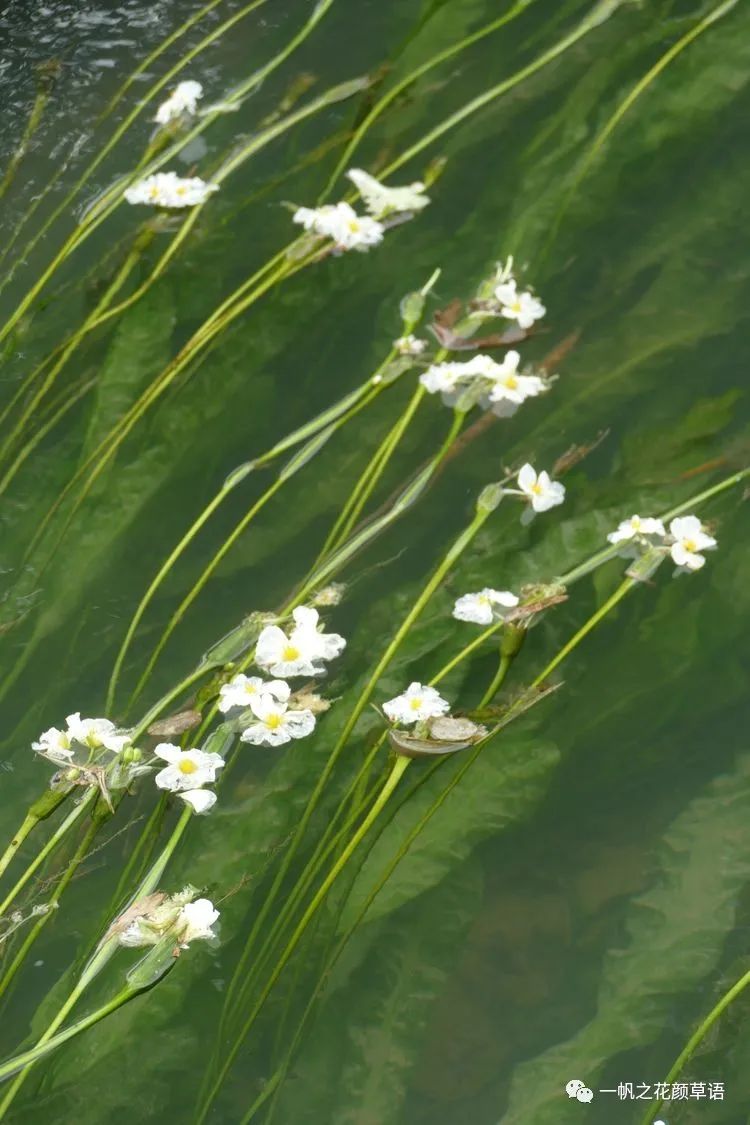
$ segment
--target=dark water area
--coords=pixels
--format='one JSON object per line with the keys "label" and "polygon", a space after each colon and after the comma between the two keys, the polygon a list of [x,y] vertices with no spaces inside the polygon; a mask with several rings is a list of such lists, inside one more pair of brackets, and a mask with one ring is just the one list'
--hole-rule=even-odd
{"label": "dark water area", "polygon": [[[308,38],[233,111],[221,112],[167,167],[207,178],[270,123],[341,82],[370,74],[375,85],[305,118],[231,172],[157,280],[149,278],[181,226],[123,203],[58,266],[0,345],[0,440],[10,438],[33,370],[88,320],[133,254],[118,302],[146,284],[141,297],[78,342],[8,457],[0,443],[0,491],[0,847],[53,772],[29,744],[74,711],[133,724],[249,612],[276,610],[309,571],[359,475],[408,406],[420,368],[408,370],[346,425],[262,509],[185,612],[132,708],[126,706],[164,629],[216,552],[273,480],[279,464],[248,474],[177,561],[147,608],[126,654],[112,712],[104,710],[113,663],[148,584],[230,473],[369,379],[402,331],[399,301],[441,270],[426,303],[426,321],[456,297],[465,301],[508,254],[548,308],[521,354],[558,374],[549,393],[472,435],[411,507],[344,567],[345,598],[325,619],[349,643],[322,688],[334,704],[310,740],[278,749],[243,746],[210,816],[195,820],[173,855],[164,887],[201,886],[221,908],[220,941],[185,952],[167,979],[37,1065],[2,1120],[22,1123],[196,1122],[203,1083],[234,1041],[221,1015],[233,974],[278,862],[357,695],[424,583],[468,521],[480,489],[527,461],[548,468],[568,456],[565,504],[525,524],[507,497],[434,595],[376,688],[377,704],[437,672],[480,628],[450,617],[455,598],[470,591],[550,582],[599,550],[622,518],[666,512],[750,464],[749,350],[750,240],[744,218],[750,182],[750,13],[746,3],[507,3],[508,23],[423,74],[371,125],[348,164],[374,171],[391,163],[489,88],[522,75],[406,161],[391,180],[398,185],[436,174],[427,208],[368,253],[332,255],[281,282],[235,319],[146,410],[85,494],[79,492],[98,445],[223,301],[295,236],[289,206],[315,206],[349,138],[381,95],[431,58],[507,12],[487,0],[334,3]],[[430,774],[422,762],[329,900],[251,1031],[206,1120],[221,1125],[257,1120],[269,1125],[637,1125],[694,1028],[750,965],[750,707],[747,690],[747,507],[742,483],[695,507],[719,542],[699,572],[674,576],[668,562],[620,602],[552,675],[558,689],[494,739],[444,797],[460,756]],[[0,13],[0,185],[26,130],[41,82],[51,91],[0,202],[0,313],[9,318],[105,191],[142,160],[154,135],[155,96],[68,203],[89,163],[155,83],[242,5],[220,2],[144,69],[108,112],[125,79],[202,6],[194,2],[66,4],[8,3]],[[1,1056],[36,1043],[109,918],[108,904],[156,804],[148,776],[105,828],[1,1002]],[[748,1120],[750,999],[740,995],[703,1042],[657,1117],[668,1125],[742,1125]],[[206,107],[218,103],[287,46],[313,11],[307,1],[267,0],[204,49],[177,76],[202,82]],[[627,562],[617,557],[581,579],[531,630],[499,698],[513,700],[620,585]],[[446,439],[452,416],[437,396],[425,396],[365,510],[378,515]],[[368,707],[310,832],[310,849],[383,723]],[[446,679],[445,694],[463,712],[477,707],[498,663],[488,643]],[[52,857],[16,903],[23,915],[48,899],[79,838]],[[75,1012],[84,1016],[120,988],[132,959],[123,949]],[[368,896],[423,814],[439,796],[441,804],[368,907]],[[60,821],[50,819],[25,845],[1,884],[5,891]],[[6,937],[0,920],[0,968],[7,970],[30,926]],[[154,838],[161,847],[181,814],[170,804]],[[574,1078],[593,1089],[590,1103],[565,1094]],[[353,932],[332,969],[326,961],[350,926]],[[41,521],[74,480],[44,535]],[[293,866],[279,902],[294,891]]]}

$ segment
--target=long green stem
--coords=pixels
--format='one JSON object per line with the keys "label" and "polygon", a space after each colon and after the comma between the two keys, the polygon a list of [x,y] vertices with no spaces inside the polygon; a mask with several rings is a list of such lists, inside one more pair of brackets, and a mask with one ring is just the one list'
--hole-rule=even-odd
{"label": "long green stem", "polygon": [[[78,981],[57,1013],[31,1052],[26,1053],[30,1060],[20,1071],[0,1105],[0,1121],[3,1117],[28,1076],[31,1066],[44,1054],[53,1049],[51,1045],[58,1030],[88,987],[109,961],[118,948],[117,937],[106,937],[84,969]],[[153,892],[156,888],[168,863],[183,835],[193,811],[187,806],[180,817],[166,845],[133,896],[134,902]],[[13,1063],[12,1071],[19,1070],[19,1057],[5,1064],[7,1068]],[[55,1041],[59,1046],[64,1039]],[[46,1046],[48,1051],[39,1051]]]}
{"label": "long green stem", "polygon": [[202,1125],[221,1086],[233,1063],[240,1048],[272,989],[305,933],[308,925],[352,855],[387,804],[412,759],[400,756],[395,761],[388,777],[377,799],[322,883],[302,916],[259,997],[244,1023],[240,1033],[227,1054],[225,1062],[196,1121],[196,1125]]}
{"label": "long green stem", "polygon": [[591,144],[562,199],[553,221],[550,225],[548,236],[542,251],[535,259],[537,269],[546,257],[557,236],[563,217],[595,159],[619,123],[655,79],[695,40],[713,24],[736,6],[739,0],[725,0],[703,18],[671,47],[662,56],[635,85],[622,101]]}
{"label": "long green stem", "polygon": [[625,0],[598,0],[591,11],[574,30],[532,62],[504,80],[473,99],[434,128],[387,166],[380,174],[382,178],[388,177],[441,137],[472,115],[499,98],[558,58],[608,18],[623,4]]}
{"label": "long green stem", "polygon": [[51,83],[45,82],[36,94],[35,99],[21,139],[10,159],[0,183],[0,200],[4,196],[12,183],[30,142],[40,122],[51,93]]}
{"label": "long green stem", "polygon": [[30,833],[37,826],[38,818],[29,812],[24,819],[0,858],[0,877],[1,877]]}
{"label": "long green stem", "polygon": [[[750,984],[750,971],[748,971],[724,994],[719,1002],[715,1005],[690,1038],[668,1073],[664,1083],[671,1086],[683,1070],[697,1048],[717,1022],[723,1013],[731,1004]],[[664,1099],[655,1099],[650,1105],[642,1120],[642,1125],[651,1125],[664,1103]]]}
{"label": "long green stem", "polygon": [[315,564],[320,563],[348,538],[352,532],[365,506],[415,415],[424,395],[424,388],[418,384],[405,410],[378,447],[365,468],[327,538]]}
{"label": "long green stem", "polygon": [[[66,345],[58,359],[53,365],[34,394],[30,396],[19,416],[13,429],[0,448],[0,459],[6,456],[17,442],[25,424],[36,412],[42,400],[54,383],[81,340],[102,310],[106,309],[115,295],[126,281],[141,256],[144,244],[138,239],[135,247],[128,255],[95,308],[87,318],[82,327]],[[16,459],[0,480],[0,495],[4,492],[18,470],[20,458]]]}
{"label": "long green stem", "polygon": [[[141,620],[156,592],[181,556],[211,516],[251,470],[267,465],[283,452],[306,439],[311,441],[329,426],[333,432],[352,418],[381,391],[369,381],[313,420],[277,443],[265,454],[230,474],[221,489],[203,510],[167,558],[139,603],[117,657],[108,689],[108,709],[111,704],[125,657]],[[169,621],[147,663],[130,699],[131,707],[145,686],[160,655],[174,630],[233,544],[246,529],[249,524],[291,474],[282,474],[278,480],[255,502],[211,560]]]}
{"label": "long green stem", "polygon": [[4,995],[37,939],[55,912],[59,900],[86,857],[93,841],[101,827],[101,821],[95,818],[84,835],[61,877],[56,884],[52,894],[45,904],[47,910],[38,920],[29,932],[11,963],[0,979],[0,999]]}
{"label": "long green stem", "polygon": [[500,657],[496,673],[492,681],[488,687],[480,703],[480,708],[487,707],[499,690],[505,679],[512,663],[513,657],[503,653]]}
{"label": "long green stem", "polygon": [[[14,1057],[0,1065],[0,1083],[19,1071],[24,1071],[71,1039],[83,1032],[117,1010],[138,994],[140,990],[125,988],[110,1001],[57,1034],[50,1037],[42,1044],[41,1042],[33,1048]],[[22,1082],[16,1082],[0,1104],[0,1121],[6,1112]]]}
{"label": "long green stem", "polygon": [[[132,178],[127,176],[107,191],[87,213],[82,223],[71,235],[48,267],[21,301],[0,331],[0,342],[4,339],[34,302],[58,268],[122,202],[123,191]],[[241,103],[242,98],[255,88],[305,41],[332,5],[333,0],[319,0],[311,15],[301,29],[277,55],[238,87],[226,100],[230,104]],[[162,166],[209,126],[219,116],[220,110],[213,110],[202,117],[195,126],[139,171],[141,175],[148,175]],[[75,195],[122,134],[123,129],[121,125],[115,135],[89,166],[82,179],[74,188],[71,195]],[[55,217],[70,201],[66,198],[55,213]],[[165,82],[161,80],[151,92],[152,96]],[[265,0],[254,0],[256,6]]]}
{"label": "long green stem", "polygon": [[525,10],[533,0],[519,0],[505,14],[439,52],[410,72],[382,96],[372,107],[358,126],[339,159],[319,198],[319,202],[324,201],[330,194],[336,181],[350,162],[353,153],[359,146],[365,134],[392,103],[407,89],[431,70],[501,28]]}
{"label": "long green stem", "polygon": [[89,809],[97,796],[98,790],[92,786],[59,826],[29,865],[0,905],[0,919],[4,916],[10,906],[41,865],[55,850],[73,826]]}

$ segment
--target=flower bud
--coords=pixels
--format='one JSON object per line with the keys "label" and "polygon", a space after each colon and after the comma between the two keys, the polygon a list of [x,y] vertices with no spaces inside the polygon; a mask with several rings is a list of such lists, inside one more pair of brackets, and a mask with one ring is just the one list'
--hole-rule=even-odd
{"label": "flower bud", "polygon": [[526,637],[526,629],[512,624],[506,624],[502,631],[500,642],[500,650],[501,656],[511,659],[518,655],[522,647]]}
{"label": "flower bud", "polygon": [[496,509],[504,496],[504,490],[501,484],[497,483],[492,483],[484,488],[481,492],[477,500],[476,508],[478,513],[490,513]]}

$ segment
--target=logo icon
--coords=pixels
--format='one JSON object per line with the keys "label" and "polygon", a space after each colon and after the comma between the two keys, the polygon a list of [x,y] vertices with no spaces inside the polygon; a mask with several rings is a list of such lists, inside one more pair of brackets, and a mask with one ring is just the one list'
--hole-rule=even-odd
{"label": "logo icon", "polygon": [[584,1082],[578,1079],[573,1079],[568,1082],[565,1088],[567,1095],[570,1099],[574,1098],[583,1103],[587,1103],[593,1101],[593,1091],[586,1086]]}

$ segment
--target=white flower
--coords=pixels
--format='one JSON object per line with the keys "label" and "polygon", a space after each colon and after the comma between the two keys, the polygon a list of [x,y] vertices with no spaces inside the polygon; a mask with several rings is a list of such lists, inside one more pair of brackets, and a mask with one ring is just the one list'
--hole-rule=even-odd
{"label": "white flower", "polygon": [[345,250],[355,249],[365,251],[382,240],[384,232],[383,226],[371,217],[358,215],[350,205],[344,202],[333,205],[325,205],[319,208],[300,208],[293,214],[293,221],[300,224],[307,230],[333,240],[338,249]]}
{"label": "white flower", "polygon": [[154,777],[157,787],[173,792],[199,789],[207,783],[213,783],[216,778],[216,772],[224,766],[224,759],[216,753],[208,753],[198,749],[183,750],[172,743],[163,743],[155,746],[154,754],[169,764]]}
{"label": "white flower", "polygon": [[526,463],[521,469],[518,475],[517,482],[520,490],[530,500],[534,512],[543,512],[563,503],[565,496],[565,488],[561,483],[551,480],[548,473],[544,471],[538,474],[530,464]]}
{"label": "white flower", "polygon": [[607,535],[608,541],[615,544],[633,539],[637,537],[652,535],[662,537],[666,534],[662,521],[656,518],[634,515],[628,519],[621,521],[616,530]]}
{"label": "white flower", "polygon": [[69,738],[93,750],[105,748],[117,754],[132,741],[130,735],[122,733],[117,733],[117,729],[113,723],[105,719],[81,719],[80,713],[74,713],[66,718]]}
{"label": "white flower", "polygon": [[216,936],[212,928],[218,919],[220,913],[209,899],[201,898],[184,905],[175,923],[175,931],[183,948],[187,948],[190,943],[195,940],[211,940]]}
{"label": "white flower", "polygon": [[433,687],[423,685],[418,682],[412,682],[405,692],[383,704],[383,711],[390,721],[404,725],[410,725],[419,721],[443,715],[449,711],[449,705]]}
{"label": "white flower", "polygon": [[491,588],[485,588],[478,592],[464,595],[456,600],[453,611],[453,617],[459,620],[485,625],[489,625],[502,614],[493,612],[495,606],[510,608],[517,606],[519,602],[519,598],[510,591],[498,591]]}
{"label": "white flower", "polygon": [[418,338],[411,334],[397,338],[393,343],[393,346],[400,355],[412,357],[417,357],[423,353],[427,346],[427,341]]}
{"label": "white flower", "polygon": [[466,361],[450,361],[434,364],[419,376],[419,381],[429,393],[452,394],[462,385],[469,385],[478,379],[492,380],[499,367],[491,357],[479,354]]}
{"label": "white flower", "polygon": [[493,385],[489,395],[490,402],[495,403],[507,401],[513,404],[521,404],[529,397],[537,396],[546,390],[545,382],[541,377],[534,375],[518,375],[518,368],[521,356],[516,350],[507,352],[501,364],[496,365],[496,370],[491,373]]}
{"label": "white flower", "polygon": [[119,944],[131,948],[142,948],[156,945],[165,938],[171,937],[185,949],[192,940],[209,940],[215,937],[212,927],[220,916],[211,901],[205,898],[193,899],[197,891],[193,886],[187,886],[179,893],[166,897],[161,892],[148,897],[128,909],[113,929],[118,935]]}
{"label": "white flower", "polygon": [[277,625],[266,626],[259,635],[255,652],[255,662],[275,676],[320,675],[324,673],[325,668],[321,661],[327,661],[340,655],[347,642],[339,634],[318,632],[318,611],[307,607],[298,607],[293,611],[294,627],[289,636]]}
{"label": "white flower", "polygon": [[705,563],[705,557],[700,553],[705,550],[714,549],[717,545],[716,539],[706,534],[699,518],[695,516],[673,518],[669,526],[669,531],[674,540],[670,550],[671,556],[676,565],[691,570],[699,570]]}
{"label": "white flower", "polygon": [[193,790],[182,791],[177,794],[184,802],[190,806],[197,815],[203,815],[208,813],[216,803],[217,797],[213,791],[205,789],[191,789]]}
{"label": "white flower", "polygon": [[263,694],[251,701],[250,708],[258,721],[252,724],[242,732],[239,740],[256,745],[280,746],[294,739],[306,737],[315,729],[315,718],[311,710],[288,710],[288,703],[279,701],[269,694]]}
{"label": "white flower", "polygon": [[183,178],[172,172],[164,172],[151,175],[135,183],[124,192],[125,199],[132,204],[145,204],[172,209],[193,206],[204,203],[211,193],[219,190],[219,185],[207,182],[198,177]]}
{"label": "white flower", "polygon": [[184,113],[195,114],[198,100],[202,97],[203,87],[198,81],[188,80],[179,83],[166,100],[159,106],[154,120],[159,124],[163,125],[167,124]]}
{"label": "white flower", "polygon": [[411,212],[420,210],[429,204],[430,200],[425,194],[425,185],[419,181],[403,187],[388,187],[363,170],[354,168],[345,173],[357,188],[369,213],[377,219],[383,218],[389,214]]}
{"label": "white flower", "polygon": [[234,676],[232,680],[222,686],[219,693],[218,708],[223,714],[236,707],[247,707],[253,698],[258,696],[261,691],[283,701],[288,700],[291,690],[288,684],[282,680],[263,681],[260,677],[248,677],[241,673]]}
{"label": "white flower", "polygon": [[520,328],[526,329],[532,326],[535,321],[543,317],[546,312],[545,306],[529,292],[518,292],[516,281],[511,279],[498,285],[495,290],[495,296],[501,307],[501,314],[507,318],[516,320]]}
{"label": "white flower", "polygon": [[69,733],[53,727],[42,733],[38,741],[32,742],[32,748],[50,761],[61,764],[69,762],[73,759],[73,752]]}

